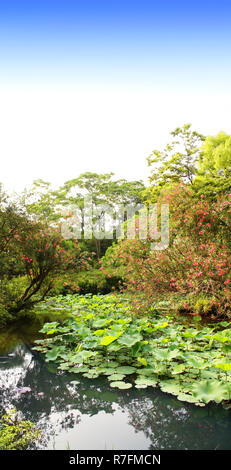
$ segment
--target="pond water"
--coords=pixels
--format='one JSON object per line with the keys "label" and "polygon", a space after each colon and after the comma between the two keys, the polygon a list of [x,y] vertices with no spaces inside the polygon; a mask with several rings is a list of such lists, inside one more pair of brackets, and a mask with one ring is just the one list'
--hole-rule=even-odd
{"label": "pond water", "polygon": [[[92,380],[72,374],[56,370],[54,366],[44,361],[40,354],[31,349],[33,337],[32,331],[18,328],[0,332],[0,412],[10,404],[17,408],[25,417],[38,425],[43,434],[43,439],[36,445],[36,449],[119,450],[201,449],[199,450],[231,449],[231,411],[216,405],[201,407],[179,401],[174,397],[154,388],[142,390],[132,389],[122,391],[111,389],[106,378]],[[78,384],[72,383],[78,379]]]}

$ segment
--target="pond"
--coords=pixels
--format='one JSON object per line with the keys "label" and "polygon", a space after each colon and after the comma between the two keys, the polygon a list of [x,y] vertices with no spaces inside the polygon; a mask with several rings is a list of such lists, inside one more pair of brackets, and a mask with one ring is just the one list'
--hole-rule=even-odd
{"label": "pond", "polygon": [[111,389],[106,378],[90,379],[78,376],[79,383],[75,383],[76,375],[56,369],[53,364],[44,362],[42,356],[31,348],[36,335],[33,328],[23,326],[0,332],[0,401],[1,413],[10,403],[26,418],[36,423],[43,433],[43,439],[35,445],[35,449],[77,450],[158,450],[163,449],[218,450],[231,449],[231,411],[223,408],[219,405],[211,405],[201,408],[189,403],[184,403],[156,388],[120,390]]}

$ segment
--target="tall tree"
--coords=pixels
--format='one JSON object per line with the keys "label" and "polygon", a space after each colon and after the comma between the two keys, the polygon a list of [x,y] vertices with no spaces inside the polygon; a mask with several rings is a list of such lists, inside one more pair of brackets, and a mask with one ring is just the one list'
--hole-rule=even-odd
{"label": "tall tree", "polygon": [[146,198],[151,193],[154,198],[158,196],[163,187],[176,183],[192,184],[194,178],[196,174],[200,155],[200,147],[205,138],[203,135],[191,129],[191,124],[186,124],[180,128],[176,128],[171,134],[173,137],[172,141],[167,145],[163,151],[155,150],[147,157],[148,164],[151,168],[150,182],[152,186],[145,193]]}
{"label": "tall tree", "polygon": [[218,194],[225,193],[231,190],[231,136],[223,132],[219,132],[216,136],[208,136],[201,148],[198,171],[193,185],[196,192],[200,194],[203,193],[207,198],[214,199]]}
{"label": "tall tree", "polygon": [[[108,216],[108,227],[112,228],[115,217],[113,217],[112,212],[116,213],[119,204],[124,204],[125,206],[129,204],[136,204],[142,201],[142,192],[144,189],[144,185],[142,181],[126,181],[125,179],[115,180],[111,178],[115,175],[112,173],[99,174],[97,173],[87,172],[82,174],[77,178],[67,181],[62,188],[65,194],[65,202],[77,207],[80,211],[81,219],[82,234],[83,234],[84,222],[84,199],[87,195],[91,198],[93,213],[94,213],[92,221],[95,229],[100,231],[100,226],[105,217]],[[105,250],[112,242],[112,240],[103,240],[93,234],[93,242],[95,246],[96,252],[98,259],[102,254],[102,245],[105,245]],[[110,214],[106,213],[103,208],[111,208]]]}

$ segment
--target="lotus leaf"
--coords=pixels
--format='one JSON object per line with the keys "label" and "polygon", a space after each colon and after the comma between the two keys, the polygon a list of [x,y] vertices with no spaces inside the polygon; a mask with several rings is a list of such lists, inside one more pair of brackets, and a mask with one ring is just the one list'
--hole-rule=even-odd
{"label": "lotus leaf", "polygon": [[138,333],[134,333],[136,334],[122,334],[118,340],[118,343],[130,348],[130,347],[134,345],[138,342],[142,340],[142,336]]}
{"label": "lotus leaf", "polygon": [[124,380],[122,379],[126,376],[123,374],[115,374],[117,373],[113,374],[109,376],[108,375],[108,380],[111,381],[119,381]]}
{"label": "lotus leaf", "polygon": [[224,383],[220,383],[219,381],[214,381],[216,380],[211,381],[207,380],[208,381],[205,381],[194,384],[192,392],[193,396],[199,401],[201,401],[204,403],[209,403],[210,401],[214,401],[218,403],[219,403],[223,400],[228,398],[228,392],[227,388]]}
{"label": "lotus leaf", "polygon": [[137,369],[137,373],[140,375],[145,376],[153,376],[153,374],[155,370],[154,368],[150,368],[146,367],[148,368]]}
{"label": "lotus leaf", "polygon": [[112,319],[107,319],[103,318],[103,319],[96,320],[93,324],[93,328],[100,329],[98,328],[102,328],[112,322]]}
{"label": "lotus leaf", "polygon": [[92,379],[97,378],[99,377],[99,373],[92,371],[87,372],[83,373],[83,376],[91,379],[92,377]]}
{"label": "lotus leaf", "polygon": [[100,340],[100,345],[102,345],[106,346],[110,344],[116,340],[117,340],[118,336],[119,335],[115,336],[109,335],[104,337],[103,337],[101,341]]}
{"label": "lotus leaf", "polygon": [[171,372],[173,375],[180,374],[185,371],[185,364],[179,364],[174,367],[173,368]]}
{"label": "lotus leaf", "polygon": [[144,377],[138,377],[135,381],[136,385],[141,385],[152,386],[156,386],[157,383],[157,379],[155,377],[151,378],[153,377],[148,377],[142,376]]}
{"label": "lotus leaf", "polygon": [[169,393],[174,395],[178,395],[181,391],[182,393],[182,386],[176,381],[172,379],[171,379],[167,381],[161,381],[160,383],[160,387],[163,392]]}
{"label": "lotus leaf", "polygon": [[116,369],[118,373],[127,375],[135,373],[137,369],[135,367],[127,366],[121,366]]}
{"label": "lotus leaf", "polygon": [[114,388],[124,389],[128,389],[132,387],[132,384],[123,382],[121,381],[114,381],[116,382],[112,382],[111,381],[110,386]]}
{"label": "lotus leaf", "polygon": [[46,360],[49,361],[55,361],[60,354],[65,350],[65,347],[63,346],[56,346],[51,349],[51,350],[46,353]]}
{"label": "lotus leaf", "polygon": [[148,364],[146,359],[142,357],[138,357],[137,360],[139,362],[144,366],[146,367]]}
{"label": "lotus leaf", "polygon": [[187,402],[192,403],[197,403],[197,399],[193,396],[185,393],[179,393],[177,397],[178,399],[178,400]]}
{"label": "lotus leaf", "polygon": [[218,363],[217,362],[216,367],[221,369],[226,372],[231,370],[231,363]]}
{"label": "lotus leaf", "polygon": [[111,375],[115,373],[117,373],[117,369],[116,368],[112,368],[107,367],[103,368],[100,368],[98,369],[100,373],[102,373],[104,375],[109,375],[107,376]]}

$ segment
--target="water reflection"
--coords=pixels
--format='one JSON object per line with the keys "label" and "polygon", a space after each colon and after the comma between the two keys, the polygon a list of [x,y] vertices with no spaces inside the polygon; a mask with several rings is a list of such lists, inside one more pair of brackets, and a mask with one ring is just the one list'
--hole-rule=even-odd
{"label": "water reflection", "polygon": [[[220,406],[211,406],[203,408],[198,408],[190,404],[183,403],[157,389],[115,391],[110,388],[106,379],[102,378],[93,381],[83,377],[58,371],[53,365],[45,363],[37,352],[31,351],[30,347],[24,344],[17,344],[10,353],[0,356],[0,405],[2,410],[10,403],[23,413],[26,418],[37,423],[43,431],[44,439],[38,444],[36,448],[75,449],[153,449],[231,449],[231,412],[224,409]],[[79,384],[71,382],[79,380]]]}

